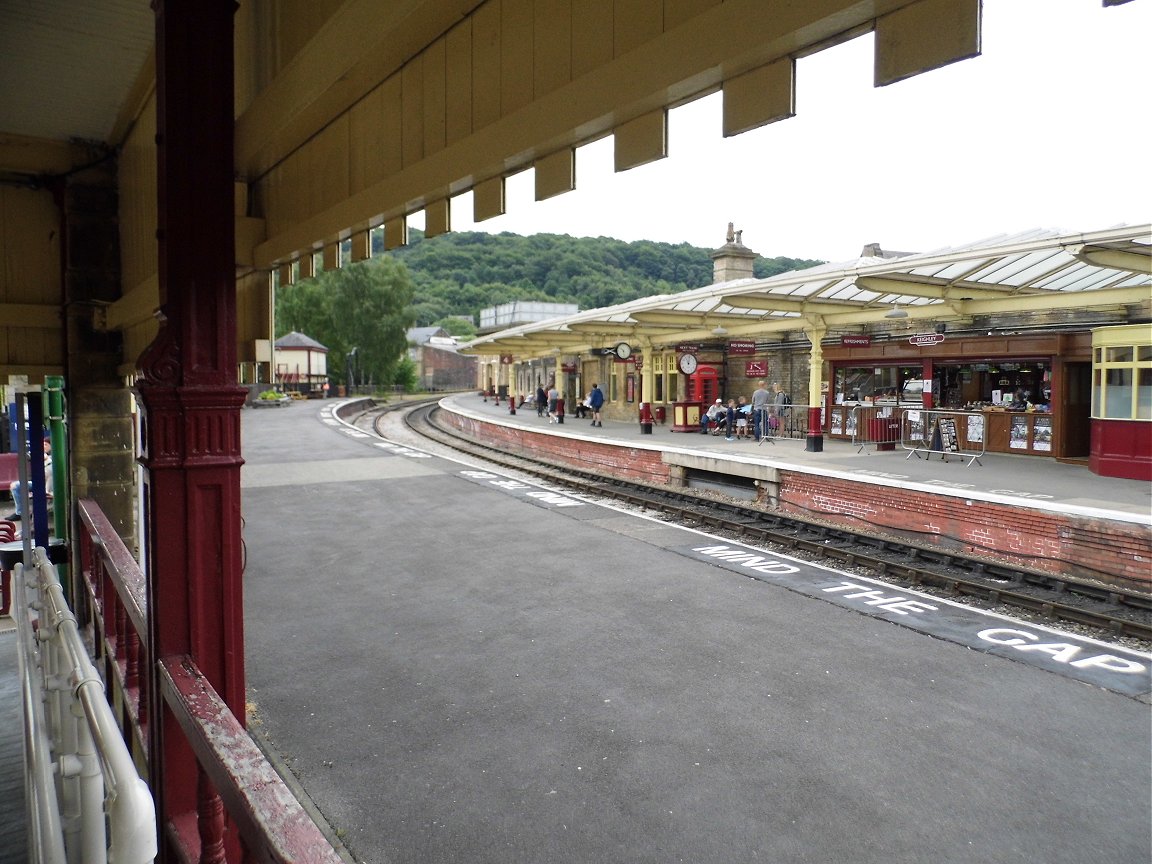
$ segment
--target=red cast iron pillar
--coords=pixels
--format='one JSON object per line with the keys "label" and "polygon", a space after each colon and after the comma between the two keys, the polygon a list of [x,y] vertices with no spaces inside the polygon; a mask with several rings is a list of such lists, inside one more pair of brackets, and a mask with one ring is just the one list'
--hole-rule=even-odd
{"label": "red cast iron pillar", "polygon": [[[156,18],[158,255],[162,323],[158,337],[138,359],[138,394],[143,407],[143,450],[140,461],[146,476],[148,647],[154,693],[160,694],[156,671],[162,659],[190,657],[243,724],[245,705],[240,509],[240,413],[246,392],[236,385],[236,330],[233,137],[233,0],[153,0]],[[198,767],[170,712],[162,704],[155,706],[149,733],[151,783],[163,826],[197,810]]]}

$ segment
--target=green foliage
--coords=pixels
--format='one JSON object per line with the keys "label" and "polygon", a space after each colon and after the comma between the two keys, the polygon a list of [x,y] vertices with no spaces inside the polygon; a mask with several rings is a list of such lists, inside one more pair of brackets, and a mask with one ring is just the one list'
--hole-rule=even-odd
{"label": "green foliage", "polygon": [[[713,273],[712,250],[693,246],[643,241],[629,243],[611,238],[576,238],[566,235],[539,234],[526,237],[507,233],[492,235],[479,232],[450,233],[429,240],[416,230],[410,232],[409,245],[385,254],[408,265],[418,299],[412,309],[418,326],[442,325],[448,315],[467,315],[477,320],[480,309],[516,301],[576,303],[582,310],[613,305],[648,296],[678,292],[711,284]],[[757,259],[754,263],[754,274],[761,277],[822,263],[791,258]]]}
{"label": "green foliage", "polygon": [[[276,298],[277,336],[296,329],[329,347],[328,370],[333,379],[348,381],[347,356],[352,347],[358,348],[351,372],[358,383],[391,382],[404,352],[404,330],[411,326],[441,326],[451,334],[469,339],[476,331],[450,316],[465,316],[476,322],[481,309],[517,301],[573,303],[586,310],[660,294],[671,294],[710,284],[713,274],[712,250],[693,246],[643,241],[630,243],[606,237],[585,238],[548,234],[526,236],[472,232],[451,233],[431,239],[412,229],[409,245],[384,254],[378,233],[371,260],[319,275],[279,290]],[[780,257],[754,260],[754,274],[760,278],[822,262]]]}
{"label": "green foliage", "polygon": [[418,381],[418,371],[415,362],[405,355],[398,363],[394,371],[391,383],[395,386],[403,387],[404,392],[410,393],[417,389]]}
{"label": "green foliage", "polygon": [[449,335],[465,340],[470,339],[476,335],[477,328],[473,321],[458,317],[446,317],[434,322],[436,327],[438,326],[445,330]]}
{"label": "green foliage", "polygon": [[[413,284],[404,265],[392,258],[376,259],[321,273],[315,278],[279,288],[276,300],[277,337],[292,331],[304,333],[328,348],[328,370],[331,378],[349,383],[350,372],[356,383],[391,382],[396,367],[407,350],[406,331],[413,323]],[[355,348],[353,359],[349,365],[349,355]]]}

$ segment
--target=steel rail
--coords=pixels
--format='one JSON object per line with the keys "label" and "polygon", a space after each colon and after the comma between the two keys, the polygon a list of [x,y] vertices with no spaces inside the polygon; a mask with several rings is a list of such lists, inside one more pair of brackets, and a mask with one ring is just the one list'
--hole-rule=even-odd
{"label": "steel rail", "polygon": [[[449,448],[545,479],[583,493],[605,496],[691,524],[702,525],[845,564],[868,569],[881,576],[917,586],[928,586],[988,603],[1013,607],[1051,619],[1096,628],[1113,634],[1152,642],[1152,595],[1120,587],[1094,583],[968,555],[920,546],[911,542],[757,509],[732,501],[717,501],[686,490],[653,487],[523,455],[511,456],[506,451],[463,436],[455,430],[435,423],[436,405],[402,405],[390,410],[407,409],[404,422],[416,433]],[[1086,608],[1060,600],[1075,597],[1104,608]],[[379,436],[380,413],[372,419],[372,430]]]}

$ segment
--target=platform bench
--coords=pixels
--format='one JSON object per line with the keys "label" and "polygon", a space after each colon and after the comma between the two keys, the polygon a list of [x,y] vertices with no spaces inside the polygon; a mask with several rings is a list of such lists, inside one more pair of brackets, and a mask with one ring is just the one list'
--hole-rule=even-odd
{"label": "platform bench", "polygon": [[18,458],[18,453],[0,453],[0,492],[7,494],[11,484],[19,479]]}

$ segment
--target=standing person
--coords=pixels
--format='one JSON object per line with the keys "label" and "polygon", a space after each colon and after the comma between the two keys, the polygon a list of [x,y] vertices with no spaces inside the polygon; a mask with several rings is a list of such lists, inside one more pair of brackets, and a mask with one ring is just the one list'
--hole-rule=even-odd
{"label": "standing person", "polygon": [[592,412],[592,420],[591,425],[595,427],[602,427],[601,415],[601,411],[604,401],[604,394],[599,388],[597,383],[593,383],[591,391],[589,395],[589,402]]}
{"label": "standing person", "polygon": [[547,406],[547,395],[541,383],[537,388],[535,394],[535,403],[537,415],[539,417],[543,417]]}
{"label": "standing person", "polygon": [[765,414],[771,398],[764,380],[758,380],[756,389],[752,395],[751,408],[753,423],[753,436],[757,442],[762,438],[767,431],[764,427]]}
{"label": "standing person", "polygon": [[550,423],[556,422],[556,415],[557,405],[559,398],[559,392],[554,381],[547,393],[547,410]]}
{"label": "standing person", "polygon": [[[10,490],[14,505],[14,512],[4,517],[8,521],[23,521],[23,504],[24,496],[21,481],[17,480],[10,484]],[[44,474],[46,486],[50,486],[52,479],[52,454],[50,438],[44,437],[43,442]],[[34,488],[30,486],[28,491],[30,495]]]}
{"label": "standing person", "polygon": [[772,387],[771,404],[769,422],[769,429],[774,434],[781,426],[790,401],[787,394],[778,382],[773,382]]}
{"label": "standing person", "polygon": [[736,419],[736,401],[730,398],[727,403],[725,415],[725,423],[726,441],[730,442],[735,440],[734,435]]}

